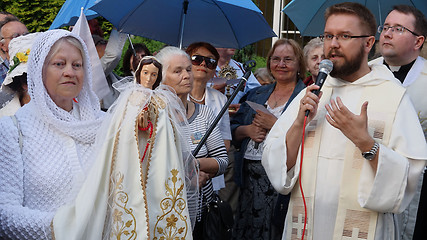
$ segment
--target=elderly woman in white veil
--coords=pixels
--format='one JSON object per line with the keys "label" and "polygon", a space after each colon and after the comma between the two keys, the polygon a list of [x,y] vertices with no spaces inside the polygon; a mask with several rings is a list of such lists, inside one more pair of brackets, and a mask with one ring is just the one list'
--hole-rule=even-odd
{"label": "elderly woman in white veil", "polygon": [[99,102],[91,87],[91,72],[87,48],[83,41],[77,36],[65,30],[52,30],[39,35],[32,47],[28,62],[28,91],[31,98],[30,102],[18,110],[13,117],[4,117],[0,119],[0,239],[51,239],[51,222],[55,213],[59,207],[72,201],[76,196],[93,163],[92,154],[94,150],[96,133],[104,115],[100,109]]}
{"label": "elderly woman in white veil", "polygon": [[[97,159],[75,202],[60,209],[56,215],[52,225],[56,239],[118,239],[126,237],[126,239],[192,239],[192,227],[196,219],[198,194],[198,171],[187,141],[187,124],[184,109],[181,102],[167,86],[160,86],[152,91],[151,87],[160,81],[162,67],[155,57],[146,57],[141,60],[137,71],[138,77],[132,83],[124,79],[124,83],[116,85],[121,94],[108,113],[107,117],[101,128],[106,130],[98,136],[99,141]],[[155,82],[153,76],[158,76]]]}

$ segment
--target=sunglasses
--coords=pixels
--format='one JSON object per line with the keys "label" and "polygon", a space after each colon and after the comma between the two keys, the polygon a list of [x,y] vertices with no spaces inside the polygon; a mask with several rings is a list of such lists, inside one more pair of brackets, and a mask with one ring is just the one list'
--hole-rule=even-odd
{"label": "sunglasses", "polygon": [[197,55],[193,55],[191,58],[193,66],[194,65],[201,65],[204,60],[205,63],[207,68],[212,70],[215,69],[217,65],[217,61],[214,59],[208,57]]}

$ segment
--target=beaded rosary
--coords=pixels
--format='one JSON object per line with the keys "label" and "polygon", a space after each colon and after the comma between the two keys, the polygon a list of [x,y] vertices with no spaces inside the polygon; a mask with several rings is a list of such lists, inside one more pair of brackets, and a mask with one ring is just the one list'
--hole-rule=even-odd
{"label": "beaded rosary", "polygon": [[[143,128],[139,126],[138,125],[138,129],[144,132],[148,130],[149,128],[150,130],[150,134],[147,141],[147,145],[145,145],[144,155],[142,155],[141,162],[144,161],[145,155],[147,153],[148,147],[149,146],[151,141],[151,137],[153,134],[153,125],[150,120],[149,118],[147,121],[148,122],[147,127]],[[144,109],[145,111],[149,109],[146,106]]]}
{"label": "beaded rosary", "polygon": [[153,126],[150,120],[146,120],[148,121],[147,127],[143,128],[139,126],[138,127],[139,130],[144,131],[148,131],[146,130],[150,129],[149,138],[148,138],[146,146],[144,152],[142,159],[141,157],[141,162],[143,162],[143,158],[144,159],[150,143],[153,131]]}

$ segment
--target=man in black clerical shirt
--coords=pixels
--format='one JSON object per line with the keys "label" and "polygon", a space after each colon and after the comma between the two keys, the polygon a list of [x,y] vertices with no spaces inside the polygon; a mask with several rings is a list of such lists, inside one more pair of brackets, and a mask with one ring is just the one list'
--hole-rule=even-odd
{"label": "man in black clerical shirt", "polygon": [[[389,68],[406,89],[411,99],[418,114],[425,136],[427,132],[427,99],[424,92],[427,88],[427,60],[419,56],[427,34],[427,21],[424,15],[418,10],[413,7],[404,5],[395,6],[388,15],[383,25],[378,28],[380,34],[379,47],[382,57],[374,60],[370,63],[384,64]],[[401,234],[399,239],[424,239],[427,234],[427,176],[425,172],[424,179],[420,179],[420,185],[416,195],[410,205],[402,214],[396,215],[401,227]]]}

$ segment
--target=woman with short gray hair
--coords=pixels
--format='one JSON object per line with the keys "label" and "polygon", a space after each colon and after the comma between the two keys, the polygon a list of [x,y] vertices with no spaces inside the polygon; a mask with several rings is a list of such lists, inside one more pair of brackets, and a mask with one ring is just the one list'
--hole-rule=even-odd
{"label": "woman with short gray hair", "polygon": [[[156,56],[163,65],[163,83],[173,89],[181,100],[187,115],[187,120],[190,128],[189,133],[190,136],[188,140],[191,150],[194,150],[208,129],[213,123],[215,117],[211,109],[205,105],[198,104],[187,100],[188,95],[193,87],[193,82],[192,63],[188,54],[176,47],[166,47],[159,52]],[[204,217],[207,212],[207,204],[213,200],[213,188],[211,178],[218,176],[224,173],[228,165],[228,159],[226,149],[219,130],[216,126],[199,152],[196,156],[197,165],[199,169],[199,186],[201,187],[200,200],[203,204],[193,232],[193,239],[204,239],[203,233]]]}
{"label": "woman with short gray hair", "polygon": [[319,65],[322,60],[326,58],[323,52],[323,43],[320,38],[317,37],[309,41],[303,50],[304,56],[306,62],[307,70],[311,75],[307,77],[304,81],[305,85],[307,86],[313,84],[316,80],[319,70]]}

